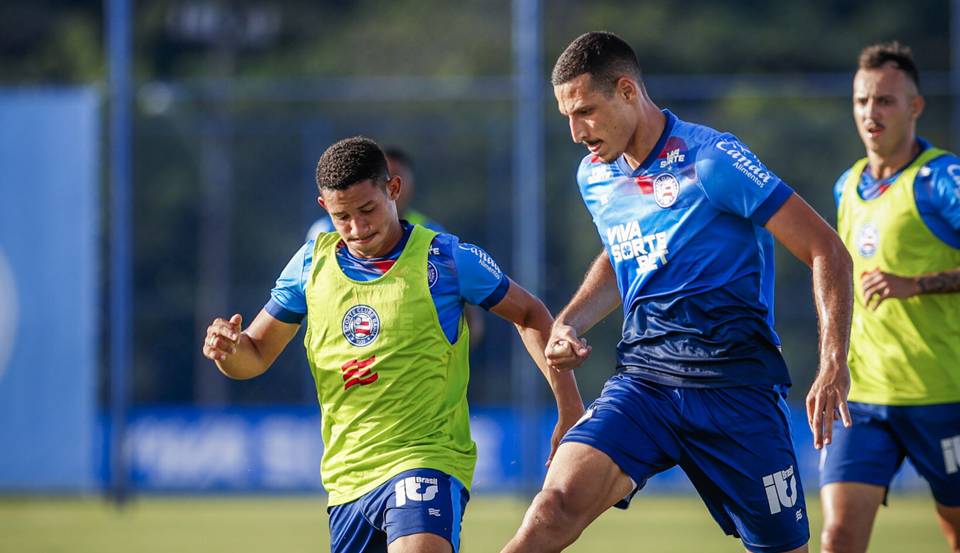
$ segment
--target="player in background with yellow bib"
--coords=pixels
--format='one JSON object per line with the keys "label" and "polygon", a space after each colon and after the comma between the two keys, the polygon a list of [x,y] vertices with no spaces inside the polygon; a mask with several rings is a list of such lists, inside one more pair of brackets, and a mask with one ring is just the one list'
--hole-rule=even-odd
{"label": "player in background with yellow bib", "polygon": [[870,46],[862,50],[853,88],[853,114],[867,155],[842,175],[834,188],[838,203],[838,230],[854,261],[855,300],[848,362],[852,379],[849,408],[854,423],[849,429],[836,424],[833,444],[823,450],[821,461],[821,492],[824,515],[822,551],[832,553],[866,552],[875,516],[892,479],[906,456],[932,487],[939,522],[953,551],[960,551],[960,157],[934,147],[916,135],[916,122],[925,107],[911,50],[895,42]]}
{"label": "player in background with yellow bib", "polygon": [[322,156],[317,166],[318,201],[330,214],[337,232],[322,233],[302,246],[282,274],[268,304],[246,330],[241,331],[241,316],[215,320],[208,329],[203,351],[227,377],[245,379],[264,373],[297,332],[301,321],[307,320],[305,346],[322,412],[323,457],[320,472],[329,496],[331,550],[336,553],[443,553],[459,551],[460,526],[476,462],[476,447],[470,436],[467,400],[469,332],[462,316],[465,303],[475,303],[514,323],[524,343],[555,393],[559,417],[552,442],[551,458],[562,435],[584,412],[572,373],[549,370],[543,357],[553,319],[542,303],[504,275],[483,249],[398,218],[396,202],[404,180],[389,174],[383,152],[374,141],[359,136],[335,143]]}

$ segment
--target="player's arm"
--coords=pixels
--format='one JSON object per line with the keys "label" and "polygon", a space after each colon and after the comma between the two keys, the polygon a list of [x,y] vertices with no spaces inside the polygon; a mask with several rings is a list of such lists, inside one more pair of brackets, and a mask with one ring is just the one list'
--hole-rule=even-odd
{"label": "player's arm", "polygon": [[817,449],[832,441],[832,426],[835,410],[839,410],[843,423],[849,427],[850,418],[846,403],[850,385],[850,378],[846,360],[849,347],[852,305],[852,261],[842,241],[829,225],[798,195],[792,194],[780,208],[770,217],[765,226],[792,254],[806,264],[812,271],[814,297],[819,323],[819,368],[817,376],[806,399],[807,416],[814,435],[814,444]]}
{"label": "player's arm", "polygon": [[242,330],[242,317],[237,313],[228,320],[217,317],[208,328],[203,348],[204,356],[214,361],[220,371],[225,375],[234,379],[247,379],[255,377],[266,371],[296,334],[299,328],[299,324],[281,322],[265,310],[261,310],[248,329]]}
{"label": "player's arm", "polygon": [[865,304],[870,308],[875,310],[884,301],[891,298],[903,299],[918,295],[929,294],[960,293],[960,268],[914,276],[905,276],[884,272],[878,269],[874,269],[863,273],[860,277]]}
{"label": "player's arm", "polygon": [[489,310],[514,324],[526,349],[548,383],[555,397],[558,413],[558,422],[553,435],[551,452],[548,464],[566,431],[575,424],[583,414],[583,403],[572,372],[551,370],[548,366],[544,353],[550,337],[553,319],[542,302],[523,288],[511,280],[507,291],[502,300]]}
{"label": "player's arm", "polygon": [[222,374],[235,379],[247,379],[255,377],[265,372],[295,335],[307,311],[305,291],[305,278],[309,273],[312,261],[313,240],[308,240],[293,256],[282,271],[271,293],[271,298],[245,331],[242,327],[242,317],[237,313],[228,320],[217,317],[207,329],[203,348],[204,356],[214,361]]}
{"label": "player's arm", "polygon": [[918,294],[955,293],[960,292],[960,268],[951,270],[926,274],[916,278],[918,289]]}
{"label": "player's arm", "polygon": [[616,277],[609,257],[605,251],[601,251],[591,265],[581,285],[569,303],[559,314],[554,323],[548,348],[546,354],[549,366],[558,370],[568,370],[578,367],[591,352],[591,348],[581,336],[612,312],[621,302],[620,294],[616,283]]}

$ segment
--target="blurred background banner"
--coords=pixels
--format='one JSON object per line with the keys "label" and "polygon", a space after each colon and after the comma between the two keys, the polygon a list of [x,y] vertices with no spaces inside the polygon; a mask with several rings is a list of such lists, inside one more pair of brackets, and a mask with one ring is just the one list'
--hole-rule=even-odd
{"label": "blurred background banner", "polygon": [[[318,470],[323,447],[319,432],[320,414],[316,406],[255,406],[204,408],[188,406],[161,406],[137,408],[130,415],[128,432],[131,479],[134,489],[143,492],[188,493],[298,493],[323,491]],[[507,407],[478,407],[471,410],[471,429],[479,451],[472,493],[511,493],[524,488],[530,476],[524,473],[522,459],[526,449],[517,438],[520,434],[521,413]],[[792,410],[791,424],[797,449],[800,475],[805,486],[815,488],[818,478],[819,453],[805,445],[812,440],[803,411]],[[543,463],[549,454],[549,439],[556,417],[550,408],[537,411],[535,425],[537,434],[532,445],[537,468],[533,472],[533,481],[540,482],[547,471]],[[674,468],[650,480],[645,487],[646,492],[694,493],[693,486],[679,469]],[[909,465],[894,484],[894,489],[919,489],[924,483]],[[99,471],[104,487],[109,483],[106,457],[101,457]],[[108,420],[103,420],[103,432],[108,430]]]}
{"label": "blurred background banner", "polygon": [[101,280],[99,239],[100,150],[100,97],[93,88],[33,88],[0,89],[0,305],[0,473],[0,490],[83,491],[97,486],[94,462],[98,446],[97,423],[98,346]]}

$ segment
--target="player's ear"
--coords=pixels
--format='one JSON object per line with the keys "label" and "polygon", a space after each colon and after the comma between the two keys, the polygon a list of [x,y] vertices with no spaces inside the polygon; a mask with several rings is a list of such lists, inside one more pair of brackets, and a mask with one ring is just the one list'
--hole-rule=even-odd
{"label": "player's ear", "polygon": [[910,100],[911,108],[911,115],[914,120],[918,119],[924,110],[925,106],[925,100],[922,96],[918,94]]}
{"label": "player's ear", "polygon": [[326,206],[322,196],[318,195],[317,198],[317,202],[319,206],[325,209],[326,209]]}
{"label": "player's ear", "polygon": [[620,77],[616,84],[616,90],[625,100],[630,101],[634,100],[639,94],[637,82],[627,77]]}
{"label": "player's ear", "polygon": [[398,199],[403,185],[402,180],[398,175],[394,175],[385,183],[385,188],[387,195],[390,200],[395,201]]}

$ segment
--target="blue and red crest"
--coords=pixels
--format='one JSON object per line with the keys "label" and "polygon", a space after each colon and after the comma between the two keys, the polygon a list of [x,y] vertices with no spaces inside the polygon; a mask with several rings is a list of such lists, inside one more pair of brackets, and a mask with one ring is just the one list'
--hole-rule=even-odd
{"label": "blue and red crest", "polygon": [[342,322],[342,330],[345,337],[350,344],[359,347],[363,347],[368,345],[375,341],[379,334],[380,330],[380,318],[376,311],[370,306],[361,304],[350,308],[345,315]]}
{"label": "blue and red crest", "polygon": [[858,233],[856,241],[858,251],[863,258],[870,258],[876,253],[879,243],[879,231],[876,225],[872,222],[868,222],[861,227]]}

